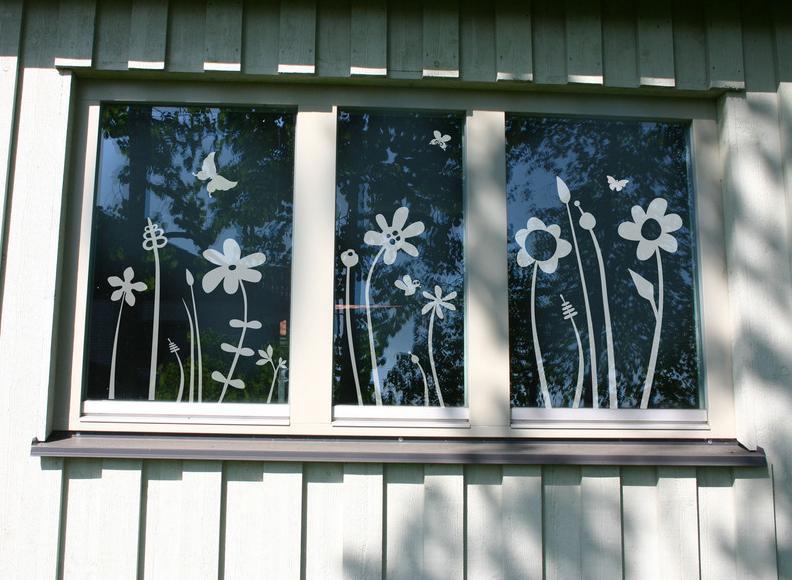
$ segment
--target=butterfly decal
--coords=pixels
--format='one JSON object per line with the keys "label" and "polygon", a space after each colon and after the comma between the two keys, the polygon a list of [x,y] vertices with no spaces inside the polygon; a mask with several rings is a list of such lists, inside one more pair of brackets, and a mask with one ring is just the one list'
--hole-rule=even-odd
{"label": "butterfly decal", "polygon": [[607,175],[608,184],[611,191],[619,192],[626,187],[630,180],[624,179],[619,180],[609,175]]}
{"label": "butterfly decal", "polygon": [[430,145],[435,145],[439,146],[442,150],[446,150],[447,144],[451,139],[451,135],[444,135],[438,130],[433,131],[434,138],[430,141]]}
{"label": "butterfly decal", "polygon": [[203,161],[201,170],[197,173],[192,174],[202,181],[209,180],[207,187],[207,192],[211,198],[214,191],[224,191],[232,189],[237,185],[238,181],[231,181],[218,174],[215,162],[215,152],[210,152]]}
{"label": "butterfly decal", "polygon": [[417,280],[412,280],[411,275],[405,275],[401,278],[396,280],[394,284],[396,287],[403,291],[405,296],[409,296],[414,295],[417,289],[420,288],[420,282]]}

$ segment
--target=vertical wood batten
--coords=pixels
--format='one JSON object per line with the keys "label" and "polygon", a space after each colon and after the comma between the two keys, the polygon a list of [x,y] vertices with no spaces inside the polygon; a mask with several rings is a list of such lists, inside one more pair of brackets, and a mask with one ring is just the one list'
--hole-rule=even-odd
{"label": "vertical wood batten", "polygon": [[350,75],[351,37],[351,14],[349,0],[320,0],[318,4],[316,42],[317,74],[322,77],[346,77]]}
{"label": "vertical wood batten", "polygon": [[54,61],[55,66],[70,67],[91,67],[94,47],[94,28],[97,8],[95,0],[61,0],[59,7],[58,20],[58,48]]}
{"label": "vertical wood batten", "polygon": [[583,574],[581,555],[582,510],[581,501],[581,473],[579,467],[565,466],[548,466],[543,468],[543,522],[544,562],[545,576],[547,580],[575,578],[581,578]]}
{"label": "vertical wood batten", "polygon": [[608,580],[620,578],[623,570],[622,547],[622,527],[621,482],[619,468],[608,466],[581,467],[581,523],[583,527],[581,544],[582,578],[589,580]]}
{"label": "vertical wood batten", "polygon": [[777,74],[780,82],[788,82],[792,81],[792,4],[784,0],[771,0],[771,11],[775,45],[775,52],[777,61]]}
{"label": "vertical wood batten", "polygon": [[19,76],[20,46],[22,33],[23,11],[22,0],[10,0],[0,5],[0,272],[5,259],[5,232],[7,200],[9,196],[9,180],[17,103],[17,89]]}
{"label": "vertical wood batten", "polygon": [[217,578],[219,571],[219,546],[222,498],[222,463],[215,461],[157,461],[147,462],[145,470],[145,511],[144,574],[145,578],[190,579]]}
{"label": "vertical wood batten", "polygon": [[419,0],[403,0],[397,4],[388,6],[387,34],[388,44],[387,52],[388,66],[388,76],[397,79],[420,79],[422,74],[423,54],[422,19],[422,7]]}
{"label": "vertical wood batten", "polygon": [[484,82],[496,81],[495,32],[494,10],[491,4],[482,5],[478,0],[463,0],[461,13],[460,58],[461,77],[465,80]]}
{"label": "vertical wood batten", "polygon": [[268,577],[286,580],[298,580],[300,575],[302,520],[301,515],[303,502],[302,465],[294,463],[230,462],[226,464],[224,483],[225,487],[223,555],[223,580],[242,580],[260,576],[264,570]]}
{"label": "vertical wood batten", "polygon": [[423,577],[424,548],[424,499],[425,495],[424,480],[424,467],[420,465],[405,465],[394,464],[385,466],[385,577],[389,580],[412,580]]}
{"label": "vertical wood batten", "polygon": [[279,0],[245,0],[243,24],[244,29],[243,36],[244,50],[243,48],[242,63],[244,74],[274,75],[278,72],[280,4]]}
{"label": "vertical wood batten", "polygon": [[672,8],[670,4],[653,0],[638,0],[638,20],[637,35],[639,59],[639,77],[641,85],[671,87],[675,86],[675,77],[674,50],[672,26]]}
{"label": "vertical wood batten", "polygon": [[342,507],[343,519],[343,544],[342,548],[343,578],[350,580],[374,580],[381,577],[383,568],[383,464],[360,464],[344,464],[343,469]]}
{"label": "vertical wood batten", "polygon": [[691,90],[705,90],[709,88],[707,62],[706,24],[704,6],[702,0],[674,0],[673,13],[674,73],[677,88]]}
{"label": "vertical wood batten", "polygon": [[775,92],[777,88],[775,46],[773,35],[773,28],[768,0],[753,0],[750,4],[742,3],[742,39],[745,69],[745,81],[747,90],[754,92]]}
{"label": "vertical wood batten", "polygon": [[533,44],[532,37],[531,4],[529,0],[522,1],[516,0],[497,0],[496,5],[495,25],[496,45],[496,81],[533,81]]}
{"label": "vertical wood batten", "polygon": [[606,86],[631,88],[639,86],[636,21],[635,23],[635,8],[632,0],[602,0],[604,81]]}
{"label": "vertical wood batten", "polygon": [[661,579],[658,549],[659,520],[657,502],[657,476],[656,469],[652,467],[624,467],[622,471],[622,504],[624,576],[627,580],[644,580]]}
{"label": "vertical wood batten", "polygon": [[463,467],[459,465],[441,465],[429,464],[424,467],[424,499],[423,522],[424,538],[423,578],[430,580],[460,579],[464,577],[464,480]]}
{"label": "vertical wood batten", "polygon": [[344,502],[340,499],[343,483],[343,468],[342,464],[321,463],[304,465],[305,512],[304,549],[302,556],[304,560],[304,578],[309,579],[330,579],[343,578],[343,512]]}
{"label": "vertical wood batten", "polygon": [[295,138],[295,163],[291,297],[291,330],[290,353],[291,363],[289,398],[292,425],[327,424],[332,420],[332,371],[333,301],[335,229],[334,221],[326,218],[335,214],[335,155],[327,155],[336,147],[336,114],[334,108],[327,111],[315,111],[300,109],[297,116]]}
{"label": "vertical wood batten", "polygon": [[422,73],[423,77],[442,78],[459,78],[459,66],[460,20],[458,0],[436,0],[423,5],[423,68]]}
{"label": "vertical wood batten", "polygon": [[168,23],[167,56],[166,67],[168,71],[177,72],[190,72],[195,73],[204,71],[205,37],[207,27],[205,2],[189,0],[171,0]]}
{"label": "vertical wood batten", "polygon": [[696,578],[699,570],[697,481],[695,468],[681,467],[659,467],[657,488],[658,502],[657,507],[659,519],[659,561],[661,578]]}
{"label": "vertical wood batten", "polygon": [[115,2],[100,2],[97,7],[96,27],[95,68],[99,70],[126,70],[129,62],[131,7],[131,0],[119,0]]}
{"label": "vertical wood batten", "polygon": [[534,81],[543,84],[565,84],[567,80],[567,62],[564,3],[555,0],[532,0],[532,32],[534,67]]}
{"label": "vertical wood batten", "polygon": [[540,466],[503,465],[502,473],[503,544],[504,567],[507,572],[506,578],[538,580],[543,579],[543,559],[542,508],[543,504],[542,493],[542,475]]}
{"label": "vertical wood batten", "polygon": [[220,71],[239,72],[241,68],[243,5],[243,0],[207,0],[206,7],[206,13],[207,33],[204,37],[205,43],[205,52],[203,66],[204,71]]}
{"label": "vertical wood batten", "polygon": [[66,465],[64,542],[62,547],[63,577],[104,580],[112,570],[113,579],[138,578],[138,543],[139,537],[142,461],[136,460],[70,459]]}
{"label": "vertical wood batten", "polygon": [[586,0],[566,0],[566,23],[567,79],[570,83],[603,84],[602,53],[602,28],[600,15],[601,11],[599,1],[593,2]]}
{"label": "vertical wood batten", "polygon": [[739,0],[706,0],[707,34],[707,61],[709,65],[709,84],[711,88],[745,89],[742,39]]}
{"label": "vertical wood batten", "polygon": [[317,23],[316,4],[315,0],[282,0],[280,7],[279,43],[278,72],[294,74],[314,74],[316,70],[315,62],[316,52],[316,33]]}
{"label": "vertical wood batten", "polygon": [[769,580],[778,578],[776,555],[775,523],[773,508],[773,492],[770,478],[766,469],[748,468],[734,468],[733,473],[733,483],[735,503],[736,537],[736,578],[752,578],[758,580]]}
{"label": "vertical wood batten", "polygon": [[733,480],[731,470],[727,468],[699,468],[698,473],[698,491],[700,570],[702,580],[737,580],[735,559],[736,539]]}
{"label": "vertical wood batten", "polygon": [[[507,223],[505,157],[505,116],[504,112],[474,111],[467,117],[465,129],[465,188],[466,220],[465,249],[467,298],[465,308],[467,328],[466,365],[467,402],[470,409],[470,419],[473,426],[509,425],[510,419],[509,343],[508,338],[508,284],[507,261],[503,251],[506,246]],[[502,255],[503,259],[492,259]]]}
{"label": "vertical wood batten", "polygon": [[465,533],[466,557],[466,572],[468,578],[504,578],[508,575],[507,561],[504,556],[505,539],[503,525],[504,521],[503,500],[502,471],[500,466],[488,465],[471,465],[465,467],[466,493],[465,509],[466,519]]}
{"label": "vertical wood batten", "polygon": [[161,70],[165,68],[166,49],[168,29],[168,2],[157,0],[132,0],[130,21],[128,65],[128,69]]}
{"label": "vertical wood batten", "polygon": [[388,40],[387,31],[387,0],[352,0],[350,10],[350,74],[365,76],[385,76],[387,72],[387,44]]}

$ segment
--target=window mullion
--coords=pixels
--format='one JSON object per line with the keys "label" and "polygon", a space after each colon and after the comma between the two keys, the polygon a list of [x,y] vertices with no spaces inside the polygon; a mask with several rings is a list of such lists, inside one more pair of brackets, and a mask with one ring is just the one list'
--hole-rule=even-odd
{"label": "window mullion", "polygon": [[466,286],[466,378],[471,427],[490,426],[508,428],[510,418],[508,315],[508,282],[506,253],[507,211],[505,189],[505,113],[489,111],[474,111],[468,115],[465,130],[466,236],[465,240]]}

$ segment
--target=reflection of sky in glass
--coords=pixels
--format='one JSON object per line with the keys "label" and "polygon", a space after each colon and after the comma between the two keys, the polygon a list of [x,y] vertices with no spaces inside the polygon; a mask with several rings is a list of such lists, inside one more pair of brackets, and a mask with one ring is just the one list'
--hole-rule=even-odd
{"label": "reflection of sky in glass", "polygon": [[[556,175],[562,178],[571,191],[570,209],[588,290],[596,356],[599,406],[608,407],[608,365],[602,291],[596,252],[590,233],[579,225],[582,211],[591,213],[597,222],[593,230],[602,253],[612,321],[616,381],[619,407],[639,406],[653,337],[655,319],[650,302],[638,296],[628,268],[649,281],[657,294],[658,276],[656,260],[639,261],[636,256],[637,243],[620,238],[617,229],[622,222],[631,221],[631,208],[636,204],[645,210],[655,197],[667,199],[669,212],[680,215],[683,226],[672,234],[679,244],[676,253],[662,252],[664,280],[664,316],[650,408],[697,408],[699,404],[698,346],[695,298],[695,252],[691,225],[694,218],[688,175],[687,125],[679,123],[593,120],[507,116],[507,167],[509,282],[512,401],[514,406],[542,406],[538,370],[531,333],[531,275],[534,267],[519,268],[516,258],[519,248],[514,236],[532,216],[560,227],[562,239],[574,243],[566,210],[557,193]],[[582,406],[592,407],[591,369],[585,306],[574,249],[552,274],[538,271],[536,283],[536,312],[537,332],[553,406],[572,406],[578,370],[578,351],[573,326],[563,315],[561,294],[578,313],[574,318],[581,337],[585,359]],[[526,241],[528,251],[552,253],[556,246],[551,237],[541,240],[542,234],[531,234]],[[606,175],[629,182],[621,191],[611,190]],[[641,233],[652,236],[649,222]]]}
{"label": "reflection of sky in glass", "polygon": [[[421,308],[429,301],[421,294],[439,285],[445,296],[454,290],[458,294],[451,301],[456,311],[443,310],[444,319],[435,318],[433,330],[433,358],[445,405],[464,405],[463,358],[462,163],[462,117],[456,114],[426,113],[340,111],[338,121],[336,220],[336,315],[334,349],[334,404],[356,404],[357,399],[345,321],[345,291],[346,269],[340,259],[341,252],[354,248],[361,262],[351,269],[350,307],[353,341],[364,404],[375,403],[374,387],[365,310],[365,284],[367,275],[380,247],[363,242],[367,231],[382,232],[374,217],[381,213],[390,226],[399,207],[407,207],[409,212],[404,229],[417,220],[425,224],[425,232],[405,240],[416,246],[418,258],[399,250],[394,262],[388,265],[379,260],[373,272],[370,292],[372,324],[384,404],[423,405],[425,401],[421,367],[425,371],[431,406],[438,404],[429,356],[428,325],[431,314],[421,315]],[[421,285],[409,296],[395,284],[406,275]],[[431,143],[436,129],[452,137],[445,149]],[[418,365],[411,360],[411,353],[418,358]]]}
{"label": "reflection of sky in glass", "polygon": [[[147,397],[153,315],[154,273],[152,253],[142,249],[143,231],[147,217],[161,226],[169,243],[159,251],[161,308],[158,350],[157,400],[175,400],[179,381],[179,367],[167,341],[176,343],[187,374],[191,363],[189,325],[184,302],[192,309],[186,270],[192,273],[202,349],[203,401],[213,402],[219,399],[220,383],[210,378],[213,371],[228,373],[233,355],[220,349],[222,342],[237,346],[241,330],[229,326],[230,319],[243,319],[241,293],[227,295],[222,286],[207,295],[200,286],[203,276],[215,266],[201,256],[208,247],[222,252],[224,241],[231,238],[239,244],[243,256],[262,252],[267,262],[254,268],[262,274],[261,282],[245,282],[249,305],[249,319],[260,321],[261,328],[247,328],[244,346],[258,350],[272,344],[274,357],[288,359],[288,336],[294,131],[294,113],[267,109],[133,105],[103,105],[92,257],[92,287],[88,328],[87,397],[107,398],[109,369],[119,303],[111,301],[107,276],[120,276],[127,266],[133,267],[136,280],[144,281],[149,289],[137,295],[135,307],[125,307],[119,328],[116,376],[116,399],[143,399]],[[233,376],[244,381],[245,389],[229,388],[224,401],[266,401],[274,377],[273,402],[287,399],[287,371],[282,369],[276,377],[271,366],[256,366],[257,356],[240,356]],[[239,183],[231,189],[208,194],[207,184],[196,177],[209,153],[214,152],[217,174]]]}

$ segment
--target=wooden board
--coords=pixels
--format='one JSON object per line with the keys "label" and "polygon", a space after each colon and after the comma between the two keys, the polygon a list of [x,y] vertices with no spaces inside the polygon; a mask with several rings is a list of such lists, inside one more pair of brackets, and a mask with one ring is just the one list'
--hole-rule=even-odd
{"label": "wooden board", "polygon": [[365,76],[385,76],[387,72],[387,30],[388,24],[386,0],[352,0],[350,8],[350,74]]}
{"label": "wooden board", "polygon": [[279,43],[278,72],[290,74],[314,74],[315,70],[316,48],[316,33],[317,23],[316,4],[314,0],[283,0],[280,9]]}
{"label": "wooden board", "polygon": [[159,70],[164,69],[165,65],[167,36],[168,32],[168,4],[157,0],[132,0],[130,22],[128,64],[128,69]]}
{"label": "wooden board", "polygon": [[59,7],[58,38],[58,51],[54,60],[55,66],[76,68],[81,67],[91,67],[93,63],[94,35],[96,12],[96,0],[62,0]]}
{"label": "wooden board", "polygon": [[241,70],[242,31],[243,25],[243,0],[207,0],[206,7],[206,18],[207,28],[204,36],[205,52],[203,67],[205,71],[216,71],[237,72]]}

